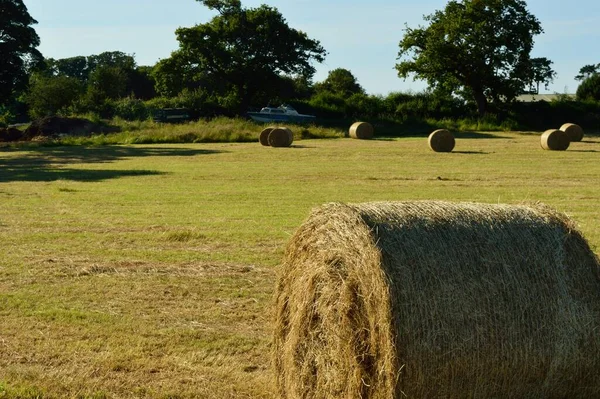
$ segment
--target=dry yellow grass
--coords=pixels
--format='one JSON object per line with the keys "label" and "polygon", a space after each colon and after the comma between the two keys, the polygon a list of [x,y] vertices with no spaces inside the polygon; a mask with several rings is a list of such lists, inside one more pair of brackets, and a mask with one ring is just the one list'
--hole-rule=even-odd
{"label": "dry yellow grass", "polygon": [[[397,200],[436,200],[517,203],[527,200],[544,202],[572,216],[597,252],[600,248],[600,214],[597,210],[600,138],[587,131],[585,141],[572,143],[568,151],[540,151],[539,133],[480,133],[460,138],[460,149],[441,157],[424,146],[424,136],[389,140],[305,139],[300,127],[293,146],[286,151],[267,151],[256,142],[262,125],[252,131],[234,124],[228,128],[233,136],[248,131],[247,143],[154,144],[148,145],[98,145],[0,148],[0,244],[0,395],[1,399],[66,398],[221,399],[244,398],[273,399],[277,394],[269,359],[272,331],[271,302],[285,245],[312,207],[334,201],[350,203]],[[211,127],[198,124],[193,131],[210,133]],[[183,134],[190,126],[176,126]],[[327,133],[311,126],[309,132]]]}

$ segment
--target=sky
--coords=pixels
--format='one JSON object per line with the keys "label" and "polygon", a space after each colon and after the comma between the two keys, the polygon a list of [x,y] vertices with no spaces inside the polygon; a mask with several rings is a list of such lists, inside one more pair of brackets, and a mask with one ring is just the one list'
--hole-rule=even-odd
{"label": "sky", "polygon": [[[399,47],[406,26],[413,28],[426,25],[423,16],[445,8],[447,0],[242,0],[242,7],[251,8],[266,4],[279,10],[291,28],[303,31],[312,39],[318,40],[328,53],[323,64],[316,63],[315,83],[324,80],[332,69],[341,68],[349,70],[368,94],[386,95],[392,92],[420,92],[427,86],[423,81],[399,78],[395,69]],[[161,59],[167,58],[179,47],[174,32],[179,27],[189,27],[207,22],[216,14],[196,0],[23,0],[31,16],[39,22],[34,27],[41,40],[39,49],[46,58],[62,58],[93,55],[108,51],[120,51],[134,56],[138,65],[153,65]],[[547,89],[540,87],[540,93],[574,93],[579,83],[574,78],[582,66],[600,63],[600,0],[528,0],[527,9],[541,22],[544,33],[536,37],[532,57],[545,57],[551,60],[558,76]]]}

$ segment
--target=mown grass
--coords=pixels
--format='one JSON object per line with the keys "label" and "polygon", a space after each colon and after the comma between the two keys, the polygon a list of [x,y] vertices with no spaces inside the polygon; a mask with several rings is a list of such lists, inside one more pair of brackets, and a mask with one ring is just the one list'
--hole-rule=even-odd
{"label": "mown grass", "polygon": [[278,266],[287,240],[313,207],[329,201],[352,202],[427,199],[514,203],[539,200],[573,216],[597,253],[600,247],[600,215],[597,211],[600,138],[590,135],[564,152],[541,151],[538,133],[496,133],[458,133],[455,153],[431,153],[423,137],[363,141],[347,139],[319,140],[297,138],[291,148],[262,147],[257,142],[93,146],[89,145],[10,147],[0,148],[0,240],[4,254],[0,260],[0,398],[272,398],[275,393],[269,363],[271,322],[270,305]]}

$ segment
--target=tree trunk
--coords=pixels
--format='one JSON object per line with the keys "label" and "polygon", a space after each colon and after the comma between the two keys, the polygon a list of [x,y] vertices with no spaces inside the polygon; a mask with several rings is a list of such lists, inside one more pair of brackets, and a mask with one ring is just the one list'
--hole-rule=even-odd
{"label": "tree trunk", "polygon": [[487,100],[482,90],[474,88],[473,91],[473,95],[477,105],[479,116],[483,116],[486,114],[487,110]]}

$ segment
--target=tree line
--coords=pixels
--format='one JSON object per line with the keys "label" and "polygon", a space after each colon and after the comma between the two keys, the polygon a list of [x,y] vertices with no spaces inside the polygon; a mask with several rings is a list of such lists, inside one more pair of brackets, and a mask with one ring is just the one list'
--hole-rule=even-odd
{"label": "tree line", "polygon": [[[427,26],[406,27],[399,43],[398,61],[395,66],[399,77],[426,80],[429,89],[422,93],[390,93],[387,97],[368,95],[350,71],[344,68],[333,69],[322,82],[314,82],[315,64],[325,61],[327,52],[320,42],[289,26],[282,14],[275,8],[264,4],[254,8],[243,7],[240,0],[196,0],[217,13],[209,22],[175,30],[179,46],[171,55],[152,66],[137,66],[134,56],[117,51],[60,59],[44,58],[37,49],[40,41],[33,27],[36,23],[21,0],[0,0],[0,60],[0,119],[9,120],[20,115],[35,118],[56,114],[96,114],[102,117],[144,118],[155,109],[163,107],[188,107],[198,116],[227,115],[244,115],[250,108],[286,102],[325,116],[338,117],[450,117],[468,114],[478,117],[515,111],[514,100],[519,94],[539,92],[540,85],[548,85],[557,76],[549,59],[530,57],[535,36],[543,32],[540,22],[527,9],[525,0],[452,0],[442,9],[424,17]],[[581,82],[576,94],[581,101],[600,101],[600,64],[583,66],[576,78]]]}

